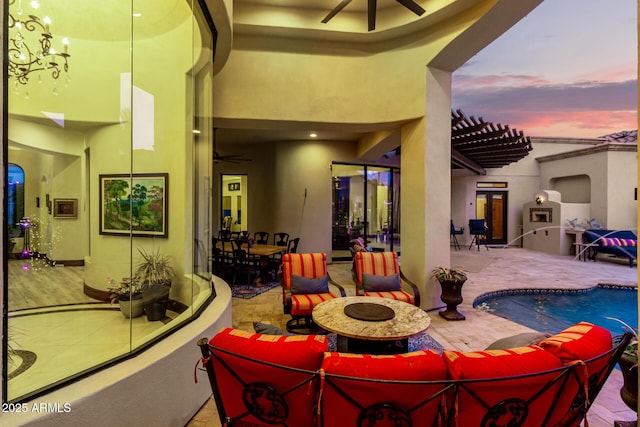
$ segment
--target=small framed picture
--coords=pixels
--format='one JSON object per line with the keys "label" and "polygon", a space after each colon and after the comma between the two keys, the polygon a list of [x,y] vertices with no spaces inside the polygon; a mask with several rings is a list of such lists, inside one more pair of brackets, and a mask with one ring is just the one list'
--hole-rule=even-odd
{"label": "small framed picture", "polygon": [[73,219],[77,218],[77,209],[78,199],[53,199],[53,214],[54,218],[69,218]]}
{"label": "small framed picture", "polygon": [[229,183],[228,186],[228,191],[240,191],[240,183],[238,182],[234,183]]}

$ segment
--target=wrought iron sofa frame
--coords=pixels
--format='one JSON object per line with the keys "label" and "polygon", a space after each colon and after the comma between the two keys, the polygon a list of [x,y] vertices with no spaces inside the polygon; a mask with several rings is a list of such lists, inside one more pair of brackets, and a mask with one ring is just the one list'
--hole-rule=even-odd
{"label": "wrought iron sofa frame", "polygon": [[[632,338],[632,334],[626,333],[614,341],[615,345],[608,351],[592,359],[567,365],[554,369],[507,377],[465,380],[413,381],[398,381],[363,378],[329,374],[320,369],[316,371],[308,371],[257,360],[219,348],[211,346],[205,337],[197,341],[202,353],[201,363],[207,373],[222,426],[293,426],[287,423],[289,411],[296,410],[288,405],[289,396],[297,391],[305,394],[318,409],[317,414],[309,414],[309,425],[335,427],[325,423],[325,414],[333,408],[325,408],[322,395],[331,388],[343,396],[355,407],[359,414],[355,426],[376,426],[375,418],[371,414],[391,416],[397,421],[398,426],[426,425],[425,420],[413,419],[411,414],[418,406],[433,402],[437,405],[437,415],[431,425],[449,427],[458,426],[458,414],[465,410],[461,397],[466,393],[466,401],[473,399],[487,410],[479,426],[500,426],[499,417],[509,411],[521,415],[510,419],[507,425],[514,427],[525,425],[529,405],[553,387],[557,386],[552,399],[553,404],[546,408],[545,421],[551,418],[560,419],[553,424],[560,427],[578,426],[586,416],[590,407]],[[409,409],[393,402],[385,401],[364,405],[351,398],[350,384],[361,388],[400,384],[418,387],[425,386],[437,389],[423,397],[420,404]],[[302,375],[303,379],[287,390],[279,390],[261,379],[245,383],[233,369],[221,359],[221,355],[231,356],[260,366],[282,370],[282,375],[293,374]],[[509,388],[509,383],[544,375],[553,376],[552,380],[547,383],[527,401],[517,398],[506,398],[491,406],[473,387],[479,385],[496,385],[490,389]],[[218,384],[216,371],[213,364],[215,358],[222,368],[244,385],[243,399],[246,411],[238,415],[227,414],[222,397],[224,385]],[[596,372],[588,372],[588,379],[584,378],[586,367],[602,365]],[[567,397],[565,393],[574,393]],[[247,416],[251,421],[246,423]]]}

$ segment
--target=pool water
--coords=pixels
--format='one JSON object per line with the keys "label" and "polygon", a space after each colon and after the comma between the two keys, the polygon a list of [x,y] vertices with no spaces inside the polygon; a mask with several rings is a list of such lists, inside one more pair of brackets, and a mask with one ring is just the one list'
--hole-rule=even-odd
{"label": "pool water", "polygon": [[575,291],[559,290],[535,290],[511,291],[478,298],[474,303],[475,308],[485,310],[506,318],[535,330],[547,333],[554,334],[581,321],[586,321],[609,329],[613,335],[620,335],[624,330],[624,326],[617,322],[605,317],[613,317],[621,320],[637,330],[638,324],[638,309],[637,288],[600,286],[591,289]]}

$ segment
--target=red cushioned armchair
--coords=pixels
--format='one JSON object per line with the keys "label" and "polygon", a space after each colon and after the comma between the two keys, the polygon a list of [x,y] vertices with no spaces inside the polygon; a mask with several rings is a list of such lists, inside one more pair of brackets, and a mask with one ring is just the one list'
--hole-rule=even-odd
{"label": "red cushioned armchair", "polygon": [[[353,274],[356,285],[356,295],[372,296],[395,299],[415,305],[420,307],[420,296],[419,291],[416,285],[404,276],[400,269],[397,253],[393,252],[356,252],[354,260],[354,269]],[[410,287],[413,293],[412,294],[402,289],[402,282]]]}
{"label": "red cushioned armchair", "polygon": [[[283,292],[284,313],[293,316],[286,325],[288,331],[304,333],[313,332],[314,327],[311,316],[314,307],[324,301],[346,295],[344,288],[330,278],[327,271],[326,254],[322,253],[289,253],[283,255],[279,275],[279,279]],[[332,294],[329,289],[329,284],[339,289],[339,295]]]}

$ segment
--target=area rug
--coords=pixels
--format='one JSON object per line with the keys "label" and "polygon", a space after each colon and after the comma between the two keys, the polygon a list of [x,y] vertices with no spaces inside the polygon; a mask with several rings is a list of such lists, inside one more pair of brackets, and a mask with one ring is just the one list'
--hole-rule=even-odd
{"label": "area rug", "polygon": [[230,285],[233,297],[238,298],[249,299],[268,291],[280,285],[277,281],[264,284],[239,285]]}

